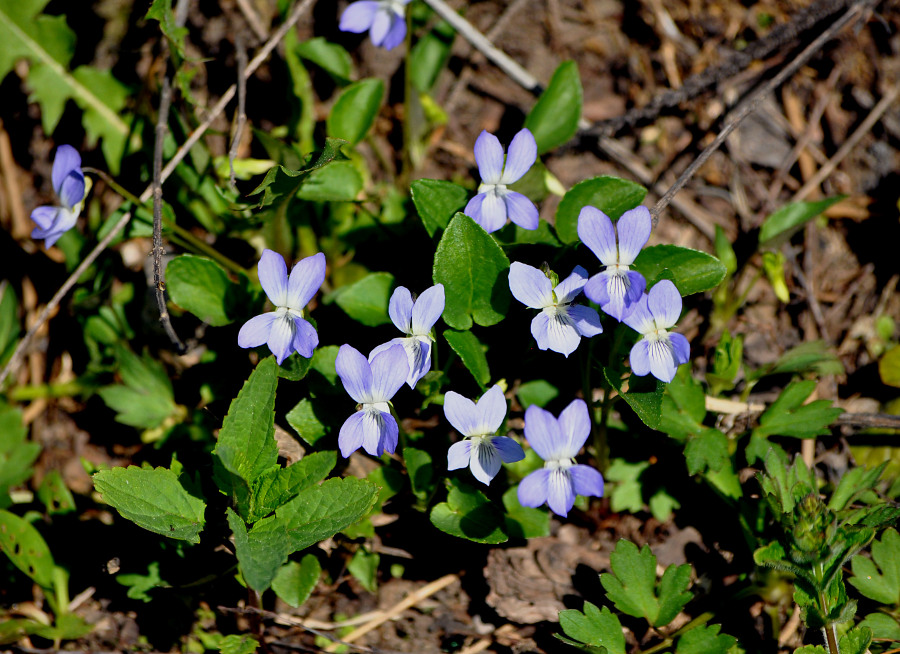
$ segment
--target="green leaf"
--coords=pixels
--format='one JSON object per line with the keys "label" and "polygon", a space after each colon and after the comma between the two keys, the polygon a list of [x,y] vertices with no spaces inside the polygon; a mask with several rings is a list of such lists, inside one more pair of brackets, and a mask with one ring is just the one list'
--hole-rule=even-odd
{"label": "green leaf", "polygon": [[713,370],[707,372],[706,380],[710,387],[710,395],[714,397],[725,391],[733,389],[735,385],[735,380],[739,372],[742,363],[743,345],[743,334],[732,338],[729,331],[725,329],[716,347],[714,357]]}
{"label": "green leaf", "polygon": [[873,541],[871,547],[871,559],[859,554],[852,558],[851,565],[854,576],[849,579],[849,583],[855,587],[865,596],[882,604],[890,606],[900,606],[900,534],[892,527],[883,532],[881,540]]}
{"label": "green leaf", "polygon": [[651,513],[659,522],[664,523],[670,520],[675,510],[681,506],[677,499],[673,496],[664,488],[660,488],[652,495],[648,501],[648,505]]}
{"label": "green leaf", "polygon": [[434,506],[430,514],[430,520],[435,527],[451,535],[485,544],[499,544],[507,541],[508,537],[503,529],[503,515],[496,509],[482,492],[467,484],[450,480],[450,488],[447,501]]}
{"label": "green leaf", "polygon": [[204,322],[215,327],[229,324],[234,321],[236,309],[240,303],[239,286],[230,280],[225,270],[217,263],[203,257],[187,254],[173,258],[166,267],[166,287],[173,302],[196,316]]}
{"label": "green leaf", "polygon": [[384,93],[384,83],[379,79],[369,78],[352,84],[343,90],[331,110],[327,119],[327,132],[329,136],[345,140],[354,145],[364,138],[371,127],[379,110]]}
{"label": "green leaf", "polygon": [[615,221],[626,211],[634,208],[640,204],[646,195],[647,189],[633,182],[612,176],[602,176],[588,179],[578,183],[567,192],[560,202],[556,212],[555,226],[559,238],[566,244],[578,243],[577,223],[579,215],[584,206],[592,206],[602,211]]}
{"label": "green leaf", "polygon": [[760,417],[760,425],[753,432],[759,436],[777,435],[801,438],[809,438],[830,433],[828,427],[844,410],[831,407],[831,402],[827,400],[814,401],[804,405],[803,403],[815,389],[816,382],[812,380],[791,383],[784,389],[777,399]]}
{"label": "green leaf", "polygon": [[168,587],[169,585],[159,576],[159,562],[155,561],[148,564],[148,570],[146,575],[136,574],[118,574],[115,578],[117,583],[121,584],[127,588],[127,597],[147,603],[152,599],[148,592],[157,587]]}
{"label": "green leaf", "polygon": [[884,462],[872,469],[868,469],[864,466],[858,466],[847,471],[841,478],[837,487],[832,493],[827,506],[831,511],[840,511],[845,508],[861,494],[873,489],[885,468],[888,462]]}
{"label": "green leaf", "polygon": [[146,355],[140,357],[124,346],[118,344],[115,349],[118,366],[118,371],[123,383],[102,388],[97,392],[110,408],[117,412],[116,421],[124,424],[143,429],[150,429],[158,427],[179,411],[175,401],[171,382],[162,364]]}
{"label": "green leaf", "polygon": [[659,429],[679,441],[685,441],[691,436],[697,436],[707,428],[701,425],[706,415],[705,400],[705,395],[699,383],[691,377],[689,367],[685,366],[678,369],[676,375],[670,383],[666,385],[661,405],[661,411]]}
{"label": "green leaf", "polygon": [[726,274],[730,276],[734,274],[737,270],[737,259],[731,242],[720,225],[715,225],[715,245],[716,255],[726,268]]}
{"label": "green leaf", "polygon": [[582,109],[582,89],[577,64],[573,61],[565,61],[557,68],[546,89],[526,118],[524,127],[529,129],[535,137],[539,155],[567,142],[576,132]]}
{"label": "green leaf", "polygon": [[612,460],[605,474],[606,480],[613,483],[607,494],[610,499],[610,509],[616,513],[626,511],[633,513],[641,511],[644,505],[640,479],[641,473],[651,465],[647,462],[629,463],[619,457]]}
{"label": "green leaf", "polygon": [[53,588],[53,579],[54,561],[51,553],[45,541],[38,531],[26,520],[14,514],[4,510],[0,510],[0,549],[10,560],[13,564],[40,586],[46,589]]}
{"label": "green leaf", "polygon": [[76,509],[74,497],[65,482],[59,470],[55,469],[51,469],[45,475],[41,481],[37,494],[39,498],[44,505],[47,513],[51,515],[68,513]]}
{"label": "green leaf", "polygon": [[286,379],[290,381],[300,381],[306,376],[311,366],[311,360],[299,355],[298,352],[297,356],[290,355],[276,368],[276,373],[279,378]]}
{"label": "green leaf", "polygon": [[699,435],[690,438],[685,449],[685,455],[689,474],[694,475],[709,470],[717,472],[723,468],[730,459],[728,449],[728,439],[722,432],[716,429],[704,429]]}
{"label": "green leaf", "polygon": [[229,634],[222,639],[217,648],[221,654],[252,654],[257,651],[259,644],[256,638],[248,634]]}
{"label": "green leaf", "polygon": [[457,212],[461,212],[467,204],[469,194],[468,190],[463,187],[448,181],[425,179],[420,179],[412,182],[410,186],[411,197],[421,220],[428,234],[433,237],[437,231],[446,229],[451,219]]}
{"label": "green leaf", "polygon": [[416,90],[421,93],[429,93],[434,85],[438,76],[444,69],[450,54],[452,44],[456,33],[446,22],[442,21],[433,29],[418,39],[410,52],[407,62],[412,83]]}
{"label": "green leaf", "polygon": [[328,138],[324,147],[317,157],[298,170],[293,170],[281,165],[270,169],[258,187],[252,191],[250,195],[264,194],[259,203],[258,208],[263,208],[274,204],[280,207],[292,199],[297,194],[312,172],[323,168],[334,162],[346,160],[346,156],[341,153],[341,146],[346,142],[339,139]]}
{"label": "green leaf", "polygon": [[601,609],[589,602],[585,602],[583,613],[577,610],[564,610],[559,613],[560,626],[569,637],[579,642],[596,647],[603,647],[610,654],[626,654],[626,645],[621,623],[618,618],[605,606]]}
{"label": "green leaf", "polygon": [[726,276],[726,266],[711,254],[675,245],[658,245],[644,248],[634,262],[634,269],[641,273],[651,285],[665,270],[671,275],[666,278],[671,279],[683,297],[715,288]]}
{"label": "green leaf", "polygon": [[333,345],[329,345],[317,348],[313,356],[312,363],[312,368],[320,374],[332,385],[336,384],[338,376],[336,370],[335,363],[339,350],[339,346]]}
{"label": "green leaf", "polygon": [[894,346],[883,355],[879,360],[878,364],[879,374],[882,382],[887,385],[894,387],[900,387],[900,346]]}
{"label": "green leaf", "polygon": [[17,299],[14,291],[7,281],[3,279],[0,283],[0,365],[4,364],[7,358],[7,351],[11,357],[11,349],[20,332],[20,324],[18,318],[18,312]]}
{"label": "green leaf", "polygon": [[676,654],[727,654],[731,647],[737,644],[737,640],[733,637],[725,634],[719,634],[720,625],[698,625],[681,636],[678,640],[675,650]]}
{"label": "green leaf", "polygon": [[22,483],[31,477],[33,470],[31,466],[37,458],[41,450],[39,443],[26,442],[27,431],[22,421],[22,412],[18,409],[4,403],[0,403],[0,432],[3,436],[0,440],[0,509],[12,503],[9,497],[9,489]]}
{"label": "green leaf", "polygon": [[253,482],[248,522],[253,522],[269,514],[304,490],[324,479],[336,464],[336,453],[332,451],[310,453],[292,465],[268,471]]}
{"label": "green leaf", "polygon": [[301,57],[315,64],[324,70],[340,84],[345,84],[350,80],[353,70],[352,58],[345,48],[337,44],[328,41],[322,37],[315,37],[299,43],[295,46],[295,51]]}
{"label": "green leaf", "polygon": [[804,645],[804,646],[797,648],[793,651],[793,654],[829,654],[828,650],[821,645]]}
{"label": "green leaf", "polygon": [[347,315],[366,326],[370,327],[377,326],[391,322],[388,312],[389,301],[394,278],[390,273],[384,272],[371,273],[354,283],[338,289],[333,297],[336,302]]}
{"label": "green leaf", "polygon": [[329,428],[317,417],[313,403],[308,399],[304,397],[286,416],[288,423],[305,442],[313,446],[322,438],[328,434]]}
{"label": "green leaf", "polygon": [[788,303],[790,298],[790,293],[787,285],[785,267],[786,260],[783,252],[779,250],[777,251],[766,251],[762,252],[763,268],[777,298],[783,303]]}
{"label": "green leaf", "polygon": [[507,533],[512,537],[528,539],[549,536],[550,532],[550,516],[548,512],[537,508],[523,507],[518,500],[517,487],[511,487],[503,495],[502,500],[506,510],[505,525]]}
{"label": "green leaf", "polygon": [[431,455],[423,450],[407,446],[403,448],[403,456],[413,493],[422,500],[426,500],[434,490],[434,467]]}
{"label": "green leaf", "polygon": [[356,200],[363,186],[363,181],[359,171],[353,163],[345,161],[334,161],[330,165],[312,171],[299,188],[296,196],[302,200],[321,202],[348,202]]}
{"label": "green leaf", "polygon": [[309,597],[317,584],[322,572],[318,558],[312,554],[305,554],[300,562],[290,561],[279,569],[272,583],[272,588],[280,599],[289,605],[295,608],[302,606]]}
{"label": "green leaf", "polygon": [[769,375],[789,373],[800,373],[813,372],[820,376],[830,374],[840,375],[844,373],[844,368],[837,356],[827,349],[827,345],[823,340],[802,343],[786,352],[775,362],[752,372],[747,375],[748,381],[754,381]]}
{"label": "green leaf", "polygon": [[900,622],[896,619],[884,613],[872,613],[859,623],[858,627],[868,627],[873,633],[873,638],[889,639],[895,641],[900,642]]}
{"label": "green leaf", "polygon": [[799,202],[787,204],[765,219],[759,233],[759,248],[775,248],[786,241],[794,233],[807,222],[846,197],[847,196],[838,196],[812,202]]}
{"label": "green leaf", "polygon": [[172,470],[159,467],[154,469],[130,466],[101,470],[93,475],[94,488],[102,495],[104,501],[113,507],[125,518],[150,531],[175,539],[198,543],[205,523],[204,516],[205,502],[189,493]]}
{"label": "green leaf", "polygon": [[347,567],[348,571],[354,576],[366,590],[372,593],[377,592],[377,575],[380,558],[379,554],[373,552],[369,552],[365,547],[360,547],[353,556]]}
{"label": "green leaf", "polygon": [[490,380],[490,373],[483,346],[475,335],[470,331],[456,331],[447,329],[442,334],[455,353],[459,356],[463,363],[473,376],[484,392]]}
{"label": "green leaf", "polygon": [[623,382],[612,369],[604,367],[603,371],[607,380],[635,412],[644,424],[653,429],[658,429],[660,424],[662,400],[665,384],[653,378],[646,377],[642,378],[634,375],[628,378],[629,388],[627,392],[623,391]]}
{"label": "green leaf", "polygon": [[524,410],[533,404],[543,408],[550,402],[559,395],[558,389],[545,380],[540,379],[527,382],[520,385],[516,391],[519,402]]}
{"label": "green leaf", "polygon": [[841,654],[866,654],[873,638],[872,630],[864,626],[857,626],[841,636],[838,643]]}
{"label": "green leaf", "polygon": [[434,258],[433,281],[444,285],[446,297],[446,306],[442,317],[447,325],[458,330],[468,330],[475,323],[484,326],[496,324],[504,318],[510,302],[510,294],[507,280],[509,261],[496,241],[469,217],[459,213],[452,218],[439,243]]}

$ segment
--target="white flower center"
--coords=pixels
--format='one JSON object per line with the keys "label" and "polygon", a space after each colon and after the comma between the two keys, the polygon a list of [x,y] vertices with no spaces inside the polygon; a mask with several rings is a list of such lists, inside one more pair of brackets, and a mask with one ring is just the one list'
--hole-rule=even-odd
{"label": "white flower center", "polygon": [[507,186],[503,184],[493,184],[482,182],[478,188],[478,194],[486,194],[493,195],[502,199],[507,195],[508,191]]}
{"label": "white flower center", "polygon": [[390,11],[399,16],[403,16],[405,12],[405,6],[407,3],[400,0],[379,0],[379,9],[382,10]]}
{"label": "white flower center", "polygon": [[573,458],[566,459],[552,459],[545,462],[544,467],[548,469],[552,472],[560,471],[565,472],[576,463]]}

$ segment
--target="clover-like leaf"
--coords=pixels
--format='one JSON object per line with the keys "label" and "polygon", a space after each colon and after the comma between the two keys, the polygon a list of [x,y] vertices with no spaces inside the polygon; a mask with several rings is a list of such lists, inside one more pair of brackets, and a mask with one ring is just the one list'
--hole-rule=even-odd
{"label": "clover-like leaf", "polygon": [[880,539],[872,542],[871,549],[871,559],[859,554],[852,558],[851,565],[854,576],[848,581],[865,596],[888,606],[900,606],[900,535],[894,528],[887,528]]}

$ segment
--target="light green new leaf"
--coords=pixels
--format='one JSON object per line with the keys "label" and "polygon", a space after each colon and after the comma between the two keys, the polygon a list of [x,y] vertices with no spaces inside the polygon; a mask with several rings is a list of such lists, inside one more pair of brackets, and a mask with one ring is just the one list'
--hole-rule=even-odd
{"label": "light green new leaf", "polygon": [[131,466],[101,470],[93,475],[94,488],[102,495],[105,502],[114,507],[123,517],[152,532],[176,539],[198,543],[205,523],[204,516],[205,502],[189,493],[182,485],[173,471],[161,467],[153,469]]}
{"label": "light green new leaf", "polygon": [[377,578],[378,566],[380,562],[380,555],[376,553],[368,551],[365,547],[361,547],[356,552],[347,566],[347,570],[356,578],[365,589],[371,593],[377,592]]}
{"label": "light green new leaf", "polygon": [[565,143],[575,134],[582,111],[583,94],[577,64],[573,61],[565,61],[557,68],[546,89],[526,118],[524,127],[529,129],[535,137],[539,155]]}
{"label": "light green new leaf", "polygon": [[477,337],[470,331],[464,331],[444,330],[443,335],[455,353],[459,356],[463,363],[473,376],[484,392],[490,380],[490,372],[484,350]]}
{"label": "light green new leaf", "polygon": [[410,186],[410,193],[418,214],[428,234],[433,237],[437,231],[445,229],[454,215],[464,209],[467,204],[469,192],[463,187],[448,181],[425,179],[420,179],[412,182]]}
{"label": "light green new leaf", "polygon": [[664,271],[668,272],[667,278],[671,279],[683,297],[715,288],[726,276],[726,266],[715,257],[707,253],[675,245],[657,245],[642,249],[634,263],[634,268],[643,275],[649,284],[660,278]]}
{"label": "light green new leaf", "polygon": [[827,427],[844,411],[839,408],[833,408],[829,400],[820,400],[802,404],[815,388],[816,383],[811,379],[790,384],[782,391],[777,400],[760,416],[760,425],[753,432],[759,436],[777,435],[801,438],[810,438],[829,433]]}
{"label": "light green new leaf", "polygon": [[451,535],[485,544],[499,544],[507,541],[508,537],[503,529],[503,516],[482,492],[467,484],[451,480],[447,501],[434,506],[430,514],[431,523],[442,531]]}
{"label": "light green new leaf", "polygon": [[315,445],[316,442],[327,434],[329,430],[327,426],[317,417],[314,406],[309,399],[303,398],[286,416],[288,423],[304,441],[310,445]]}
{"label": "light green new leaf", "polygon": [[256,638],[248,634],[230,634],[223,637],[217,647],[218,651],[222,654],[253,654],[258,650],[259,644]]}
{"label": "light green new leaf", "polygon": [[889,350],[879,359],[878,366],[880,378],[884,384],[894,387],[900,387],[900,346],[894,346]]}
{"label": "light green new leaf", "polygon": [[318,558],[312,554],[305,554],[300,562],[290,561],[279,569],[272,583],[272,588],[280,599],[295,608],[299,608],[308,598],[314,589],[321,575],[322,570]]}
{"label": "light green new leaf", "polygon": [[620,620],[605,606],[601,609],[589,602],[585,602],[583,613],[577,610],[564,610],[559,612],[559,619],[560,625],[566,635],[575,640],[591,646],[605,648],[608,654],[626,654],[626,644]]}
{"label": "light green new leaf", "polygon": [[161,578],[159,574],[159,562],[154,561],[148,564],[147,574],[143,575],[135,573],[129,574],[118,574],[115,578],[116,582],[127,588],[127,596],[131,599],[138,600],[149,603],[153,598],[147,593],[156,587],[170,587],[170,585]]}
{"label": "light green new leaf", "polygon": [[609,176],[602,176],[588,179],[578,183],[569,190],[562,199],[557,209],[555,225],[558,236],[565,244],[578,243],[577,223],[579,215],[584,206],[592,206],[600,210],[615,221],[626,211],[634,208],[642,202],[648,190],[641,185],[620,178]]}
{"label": "light green new leaf", "polygon": [[329,136],[346,140],[352,144],[356,144],[363,139],[372,125],[380,107],[384,93],[384,83],[379,79],[370,78],[362,80],[351,85],[344,89],[332,108],[327,120],[327,132]]}
{"label": "light green new leaf", "polygon": [[558,389],[548,382],[542,379],[528,381],[520,385],[516,391],[519,402],[525,410],[533,404],[543,408],[551,401],[559,395]]}
{"label": "light green new leaf", "polygon": [[676,646],[675,654],[725,654],[738,642],[735,638],[726,634],[719,634],[721,625],[698,625],[680,637]]}
{"label": "light green new leaf", "polygon": [[759,237],[759,247],[775,248],[789,238],[793,233],[807,222],[838,202],[843,200],[845,196],[838,196],[811,202],[802,202],[790,203],[782,207],[766,218],[760,230]]}
{"label": "light green new leaf", "polygon": [[888,463],[884,462],[874,468],[869,469],[862,465],[849,469],[841,478],[838,485],[832,493],[827,506],[831,511],[839,511],[845,508],[859,495],[873,489]]}
{"label": "light green new leaf", "polygon": [[885,530],[880,540],[873,541],[871,547],[871,559],[859,554],[852,558],[851,565],[854,576],[848,581],[865,596],[887,606],[900,607],[900,535],[893,527]]}
{"label": "light green new leaf", "polygon": [[45,541],[38,531],[26,520],[14,514],[4,510],[0,510],[0,550],[9,557],[11,562],[36,583],[44,588],[51,588],[53,584],[54,559]]}
{"label": "light green new leaf", "polygon": [[350,80],[353,69],[352,58],[345,48],[337,44],[328,41],[322,37],[316,37],[304,41],[297,44],[294,49],[299,56],[319,66],[335,79],[339,84],[345,84]]}
{"label": "light green new leaf", "polygon": [[211,326],[223,326],[233,322],[238,296],[239,286],[230,280],[225,270],[217,263],[204,257],[186,254],[174,258],[166,267],[166,286],[172,301],[177,305],[193,314]]}
{"label": "light green new leaf", "polygon": [[458,212],[451,220],[438,245],[434,258],[433,281],[445,285],[446,306],[442,317],[447,325],[458,330],[468,330],[475,323],[484,326],[496,324],[504,318],[510,302],[510,293],[507,280],[509,260],[495,240],[470,218]]}
{"label": "light green new leaf", "polygon": [[365,326],[372,327],[391,322],[388,312],[389,301],[394,279],[392,274],[385,272],[377,272],[369,274],[358,281],[337,290],[333,296],[335,301],[347,315]]}

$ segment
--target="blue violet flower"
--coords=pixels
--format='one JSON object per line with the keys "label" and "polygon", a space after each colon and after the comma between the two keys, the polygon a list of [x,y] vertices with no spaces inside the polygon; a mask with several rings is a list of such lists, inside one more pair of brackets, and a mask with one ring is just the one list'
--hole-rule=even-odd
{"label": "blue violet flower", "polygon": [[397,344],[404,346],[408,358],[409,372],[407,382],[410,388],[414,388],[416,384],[431,369],[431,350],[434,340],[431,334],[431,330],[443,312],[445,305],[444,286],[438,283],[425,291],[414,301],[409,290],[402,286],[397,288],[392,295],[389,305],[389,314],[394,325],[408,336],[404,338],[398,337],[372,350],[372,356]]}
{"label": "blue violet flower", "polygon": [[578,346],[582,336],[591,337],[603,332],[598,312],[587,306],[570,304],[581,291],[589,279],[586,270],[580,266],[576,266],[571,275],[554,287],[550,279],[538,269],[518,262],[512,262],[509,274],[509,286],[514,297],[528,307],[542,311],[531,322],[531,332],[541,350],[550,350],[561,353],[568,357]]}
{"label": "blue violet flower", "polygon": [[31,219],[37,226],[30,236],[34,239],[44,239],[46,248],[52,247],[62,234],[74,226],[82,209],[86,188],[85,178],[81,168],[81,157],[77,150],[69,145],[60,145],[57,150],[53,165],[51,178],[53,188],[62,206],[43,206],[35,208],[31,214]]}
{"label": "blue violet flower", "polygon": [[340,348],[335,361],[335,368],[347,393],[359,404],[358,410],[343,423],[339,435],[338,443],[342,455],[346,458],[361,447],[372,456],[380,457],[384,452],[393,453],[398,443],[398,425],[390,410],[389,402],[406,380],[408,372],[407,355],[402,345],[394,345],[379,353],[371,353],[368,359],[350,345],[345,344]]}
{"label": "blue violet flower", "polygon": [[587,406],[583,400],[577,398],[563,410],[558,420],[551,414],[535,405],[529,406],[525,414],[525,436],[529,444],[545,462],[544,467],[531,473],[520,483],[517,493],[521,506],[534,508],[546,503],[555,514],[565,517],[572,508],[577,495],[602,497],[604,489],[604,481],[601,473],[589,466],[575,463],[574,459],[590,434],[591,424]]}
{"label": "blue violet flower", "polygon": [[533,134],[527,129],[521,129],[512,140],[505,161],[503,148],[496,136],[483,130],[475,142],[474,153],[482,181],[478,189],[478,194],[469,201],[464,212],[489,233],[496,231],[505,225],[508,219],[525,229],[533,230],[538,228],[538,210],[531,200],[519,193],[508,190],[507,186],[519,180],[535,163],[537,156],[537,147]]}
{"label": "blue violet flower", "polygon": [[320,253],[303,259],[294,266],[289,276],[284,258],[276,252],[265,249],[258,265],[259,280],[269,300],[275,305],[275,310],[252,318],[243,325],[238,336],[239,347],[252,348],[266,343],[280,365],[294,350],[305,358],[310,358],[318,344],[318,335],[313,327],[304,317],[304,309],[323,283],[325,275],[326,261],[324,254]]}
{"label": "blue violet flower", "polygon": [[674,283],[669,280],[662,280],[653,286],[648,293],[643,295],[633,311],[623,322],[641,334],[642,338],[633,346],[630,355],[630,365],[633,373],[640,376],[650,373],[659,380],[668,383],[674,378],[678,365],[685,363],[689,360],[690,350],[688,341],[682,334],[667,332],[676,323],[682,310],[682,298]]}
{"label": "blue violet flower", "polygon": [[640,273],[629,269],[640,252],[649,239],[652,223],[650,212],[646,207],[640,206],[623,213],[614,226],[611,220],[606,214],[592,206],[584,206],[579,215],[577,229],[579,237],[607,268],[591,278],[583,289],[588,298],[597,303],[605,313],[621,321],[634,310],[646,287],[646,281]]}
{"label": "blue violet flower", "polygon": [[374,45],[390,50],[404,41],[406,30],[405,7],[412,0],[360,0],[349,5],[342,15],[339,24],[339,30],[354,33],[370,32],[370,37]]}
{"label": "blue violet flower", "polygon": [[506,400],[499,386],[495,385],[481,397],[477,404],[453,391],[447,392],[444,397],[444,412],[451,425],[467,439],[451,445],[448,452],[448,470],[455,470],[468,466],[476,479],[488,485],[500,470],[501,462],[511,463],[524,459],[524,453],[520,445],[512,438],[495,435],[505,419],[507,409]]}

